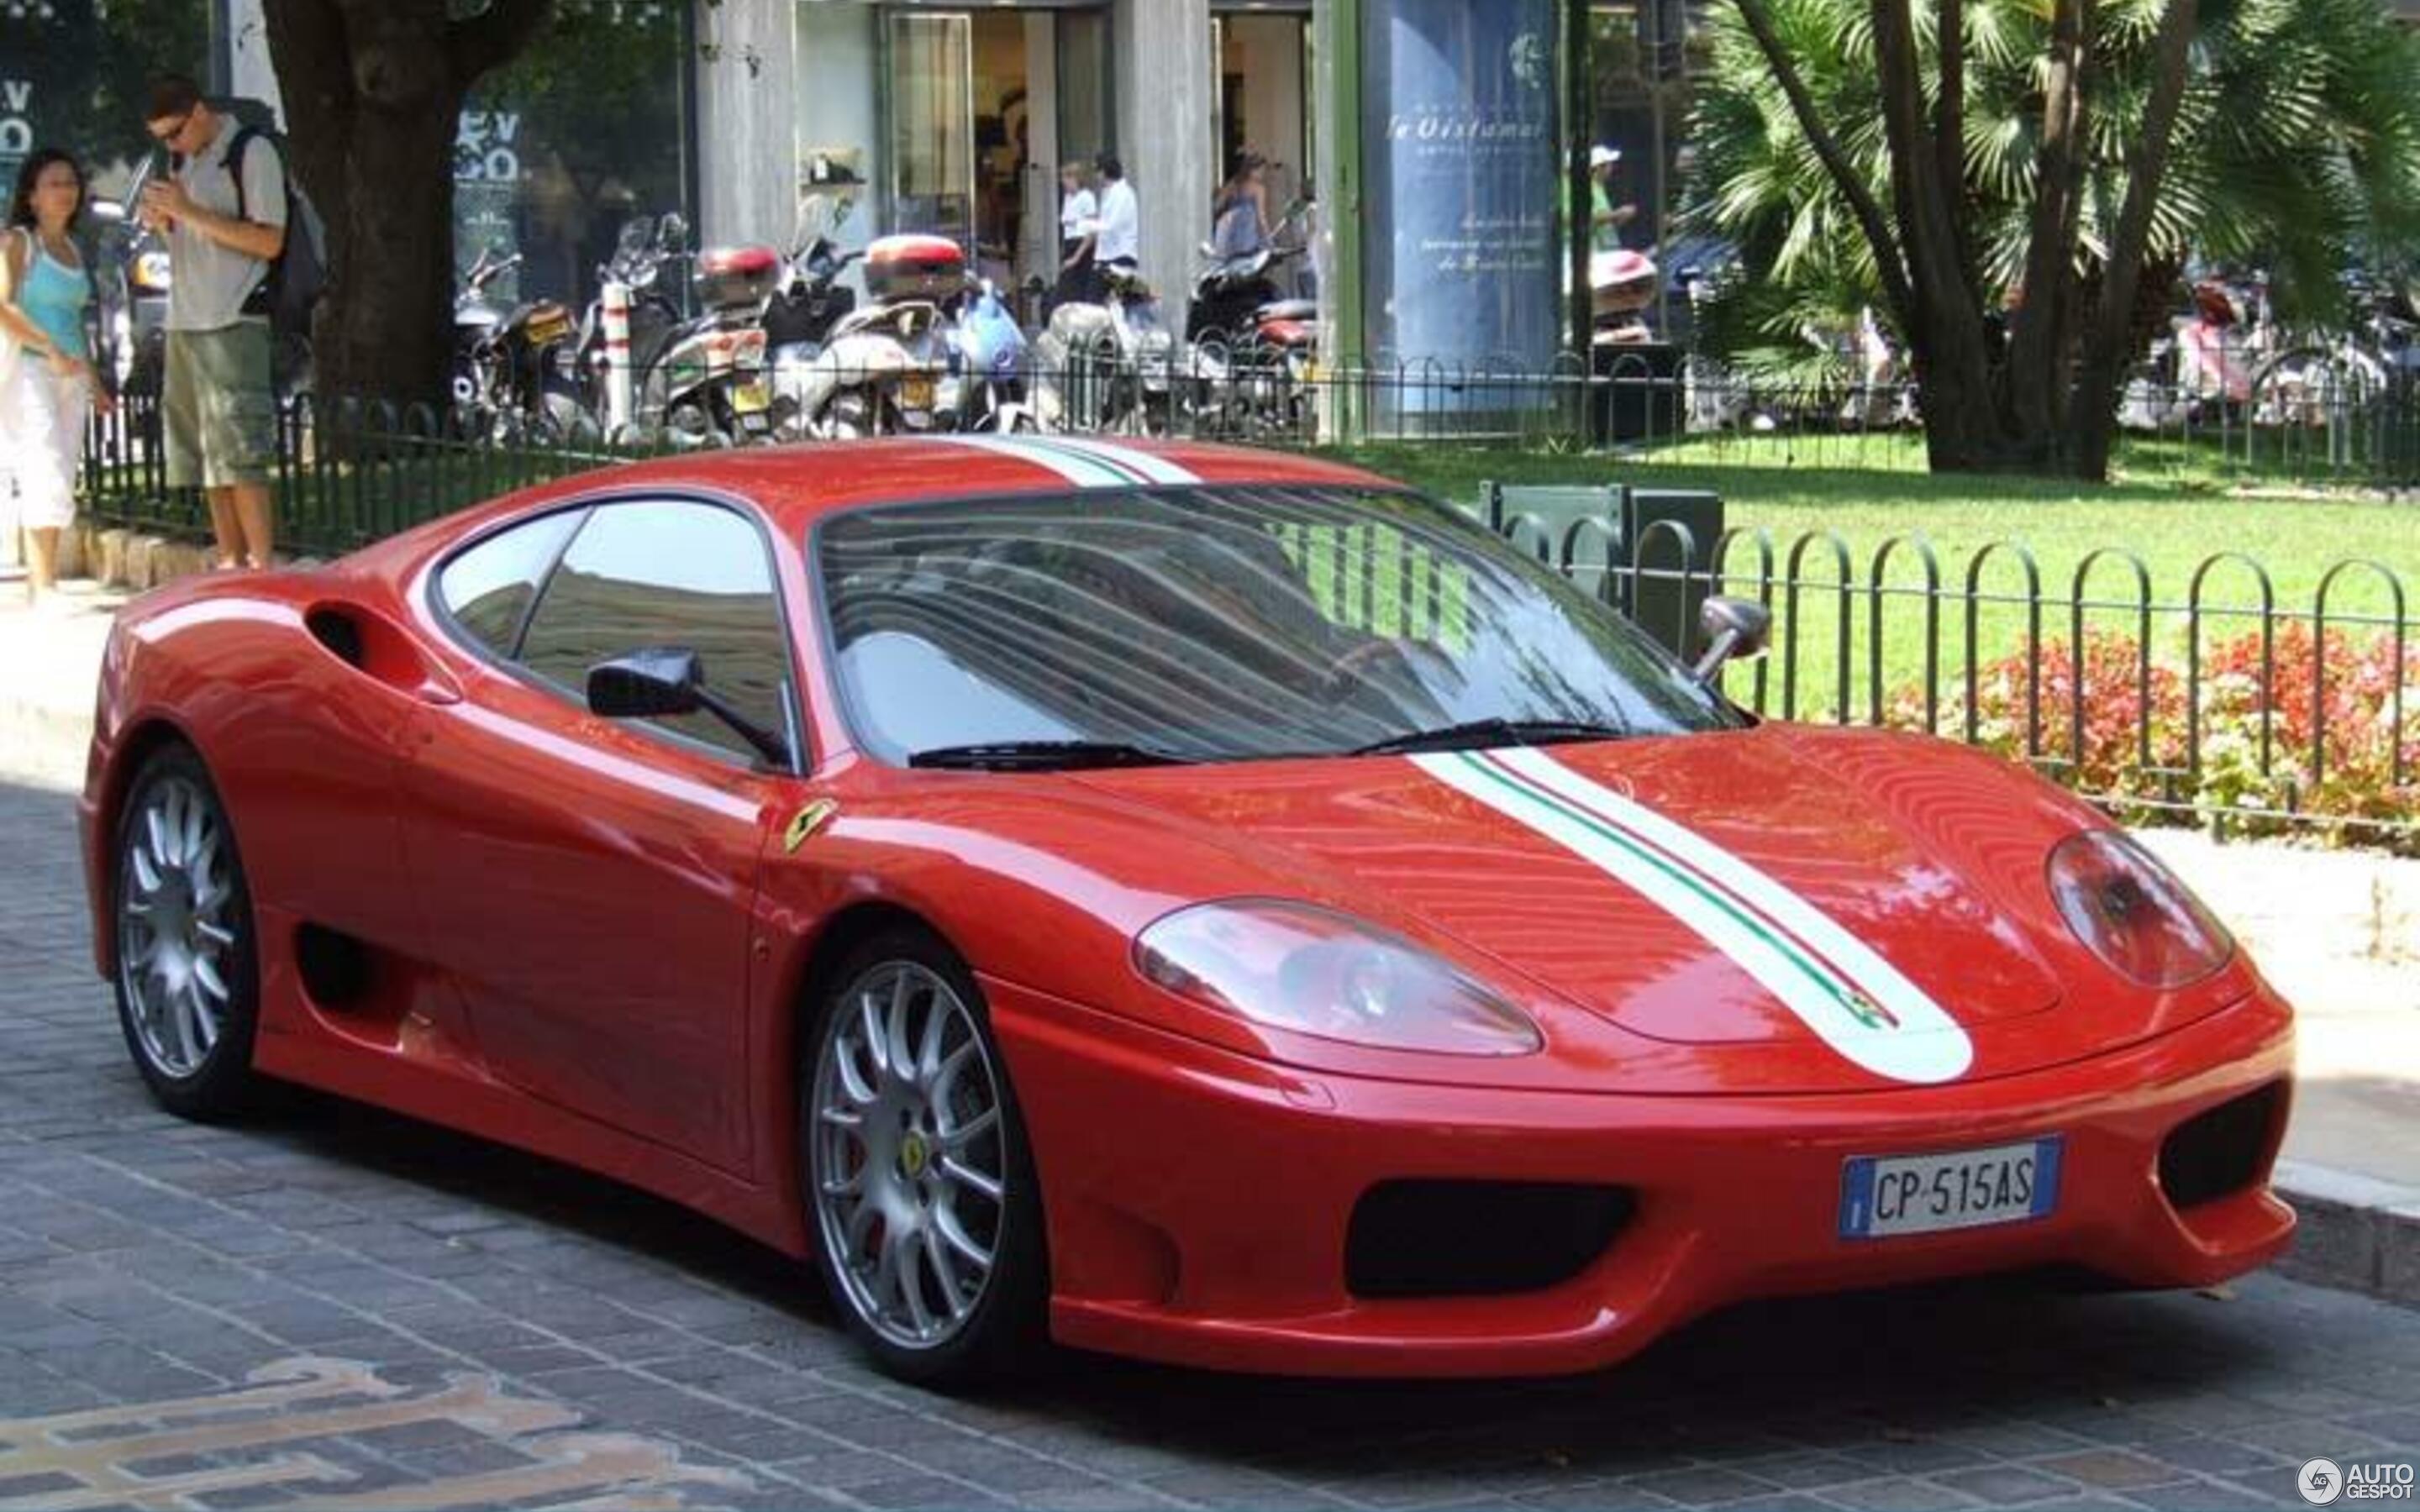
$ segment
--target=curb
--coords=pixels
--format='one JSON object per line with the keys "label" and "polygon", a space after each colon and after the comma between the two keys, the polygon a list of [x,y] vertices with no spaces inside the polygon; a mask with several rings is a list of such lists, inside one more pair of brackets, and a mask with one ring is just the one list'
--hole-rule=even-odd
{"label": "curb", "polygon": [[2278,1273],[2299,1281],[2366,1294],[2400,1304],[2420,1305],[2420,1190],[2303,1162],[2280,1159],[2275,1169],[2274,1188],[2297,1211],[2301,1222],[2291,1249],[2272,1267]]}

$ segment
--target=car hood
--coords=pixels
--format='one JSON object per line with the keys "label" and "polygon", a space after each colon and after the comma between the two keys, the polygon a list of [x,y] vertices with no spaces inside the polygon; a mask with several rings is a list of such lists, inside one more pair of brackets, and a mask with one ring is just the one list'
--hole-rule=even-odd
{"label": "car hood", "polygon": [[[1770,726],[1733,733],[1450,755],[1089,774],[1079,780],[1256,856],[1273,892],[1326,902],[1444,949],[1466,964],[1675,1053],[1664,1065],[1727,1063],[1724,1085],[1776,1091],[1932,1082],[2030,1069],[2141,1038],[2176,1006],[2122,986],[2067,933],[2042,883],[2045,855],[2082,817],[2072,802],[2007,764],[1934,741]],[[2073,988],[2093,999],[2084,1022],[2061,1011]]]}

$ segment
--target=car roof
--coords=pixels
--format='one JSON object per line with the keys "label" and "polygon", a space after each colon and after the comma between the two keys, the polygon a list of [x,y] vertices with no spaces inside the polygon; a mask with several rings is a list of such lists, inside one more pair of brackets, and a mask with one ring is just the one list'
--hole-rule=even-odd
{"label": "car roof", "polygon": [[841,441],[685,455],[569,478],[543,491],[552,497],[610,486],[618,491],[656,486],[714,489],[751,499],[794,539],[825,517],[862,504],[1098,488],[1179,486],[1194,484],[1402,487],[1395,482],[1356,468],[1294,454],[1194,442],[1103,440],[1051,437],[967,436]]}

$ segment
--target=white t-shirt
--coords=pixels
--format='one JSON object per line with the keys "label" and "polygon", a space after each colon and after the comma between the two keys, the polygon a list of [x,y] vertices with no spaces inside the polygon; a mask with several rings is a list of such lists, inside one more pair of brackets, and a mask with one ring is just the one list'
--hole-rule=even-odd
{"label": "white t-shirt", "polygon": [[[175,331],[200,332],[227,328],[242,317],[242,305],[267,273],[269,263],[218,244],[180,220],[168,236],[172,273],[166,326]],[[234,176],[223,162],[241,125],[231,116],[222,117],[218,137],[183,163],[176,177],[196,206],[232,217],[239,208]],[[282,162],[274,142],[257,136],[246,143],[241,164],[245,218],[253,224],[285,226],[288,216]]]}
{"label": "white t-shirt", "polygon": [[1088,224],[1098,213],[1095,197],[1090,190],[1080,188],[1063,201],[1060,218],[1063,240],[1075,240],[1086,234]]}
{"label": "white t-shirt", "polygon": [[1104,263],[1117,260],[1137,261],[1140,255],[1140,224],[1138,197],[1129,181],[1119,179],[1107,184],[1100,193],[1094,254],[1095,261]]}

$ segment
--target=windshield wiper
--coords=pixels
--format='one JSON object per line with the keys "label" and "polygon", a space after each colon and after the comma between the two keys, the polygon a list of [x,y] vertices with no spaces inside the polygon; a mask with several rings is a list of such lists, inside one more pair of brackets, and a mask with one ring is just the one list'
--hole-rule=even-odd
{"label": "windshield wiper", "polygon": [[1191,764],[1191,759],[1175,753],[1128,743],[1084,740],[1020,740],[937,748],[912,752],[907,760],[909,767],[1001,770],[1046,770],[1091,767],[1158,766]]}
{"label": "windshield wiper", "polygon": [[1511,719],[1493,717],[1404,733],[1350,749],[1344,755],[1364,756],[1473,748],[1489,745],[1530,746],[1626,738],[1631,733],[1625,725],[1579,721]]}

